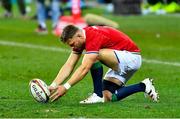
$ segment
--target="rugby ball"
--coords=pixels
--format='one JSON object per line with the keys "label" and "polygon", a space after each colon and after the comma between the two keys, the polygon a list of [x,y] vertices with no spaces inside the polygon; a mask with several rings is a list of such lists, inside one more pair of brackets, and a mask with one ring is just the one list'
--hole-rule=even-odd
{"label": "rugby ball", "polygon": [[43,81],[39,79],[32,79],[29,84],[30,92],[32,96],[37,102],[46,103],[47,103],[49,99],[50,91],[49,92],[47,84]]}

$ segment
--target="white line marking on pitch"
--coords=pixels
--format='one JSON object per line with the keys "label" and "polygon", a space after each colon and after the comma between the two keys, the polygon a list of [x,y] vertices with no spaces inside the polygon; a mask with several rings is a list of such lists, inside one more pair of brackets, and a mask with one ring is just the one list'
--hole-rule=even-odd
{"label": "white line marking on pitch", "polygon": [[161,64],[166,65],[176,66],[180,67],[180,63],[178,62],[172,62],[162,61],[158,60],[148,59],[143,58],[143,61],[147,63]]}
{"label": "white line marking on pitch", "polygon": [[[56,47],[52,47],[48,46],[37,45],[25,43],[21,43],[9,41],[6,41],[0,40],[0,45],[7,46],[22,47],[24,48],[37,49],[49,51],[58,52],[70,52],[70,50]],[[178,62],[169,62],[157,60],[151,59],[147,59],[143,58],[143,61],[147,63],[159,64],[166,65],[176,66],[180,67],[180,63]]]}
{"label": "white line marking on pitch", "polygon": [[67,49],[66,49],[55,47],[51,47],[47,46],[37,45],[25,43],[21,43],[9,41],[4,41],[0,40],[0,45],[9,46],[20,47],[33,49],[37,49],[49,51],[60,52],[71,52]]}

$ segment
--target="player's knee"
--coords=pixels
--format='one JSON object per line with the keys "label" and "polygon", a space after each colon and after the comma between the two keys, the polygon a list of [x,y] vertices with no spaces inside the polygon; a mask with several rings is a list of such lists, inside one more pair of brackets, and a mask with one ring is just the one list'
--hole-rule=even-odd
{"label": "player's knee", "polygon": [[110,91],[106,90],[104,92],[103,90],[103,95],[105,102],[111,101],[112,93]]}
{"label": "player's knee", "polygon": [[121,87],[113,82],[105,80],[103,80],[103,95],[105,102],[110,101],[111,101],[112,97],[112,94],[115,93],[115,89],[116,90]]}

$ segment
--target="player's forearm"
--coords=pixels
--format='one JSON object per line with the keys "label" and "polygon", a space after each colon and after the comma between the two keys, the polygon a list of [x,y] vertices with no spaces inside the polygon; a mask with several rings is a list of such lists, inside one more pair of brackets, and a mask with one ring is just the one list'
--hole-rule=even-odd
{"label": "player's forearm", "polygon": [[74,72],[74,73],[71,77],[71,78],[66,82],[72,86],[79,82],[82,78],[83,79],[88,72],[90,68],[86,66],[82,65]]}
{"label": "player's forearm", "polygon": [[68,78],[71,73],[73,70],[79,59],[81,55],[82,54],[75,54],[72,52],[69,57],[65,64],[63,66],[60,70],[54,81],[53,81],[51,85],[52,87],[56,87],[60,84],[67,78]]}
{"label": "player's forearm", "polygon": [[73,69],[73,67],[68,65],[69,64],[64,64],[62,68],[60,70],[58,74],[53,82],[57,84],[55,85],[58,85],[62,83],[71,73]]}

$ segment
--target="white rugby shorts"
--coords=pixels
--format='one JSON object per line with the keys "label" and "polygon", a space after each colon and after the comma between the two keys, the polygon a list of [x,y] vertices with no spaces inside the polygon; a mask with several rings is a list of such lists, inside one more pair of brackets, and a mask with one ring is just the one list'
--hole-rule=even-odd
{"label": "white rugby shorts", "polygon": [[140,67],[142,63],[141,55],[137,53],[133,52],[126,51],[122,51],[114,50],[114,52],[119,63],[118,66],[119,67],[118,71],[115,71],[111,69],[108,70],[104,77],[106,79],[107,77],[111,77],[119,79],[121,82],[125,84],[131,77]]}

